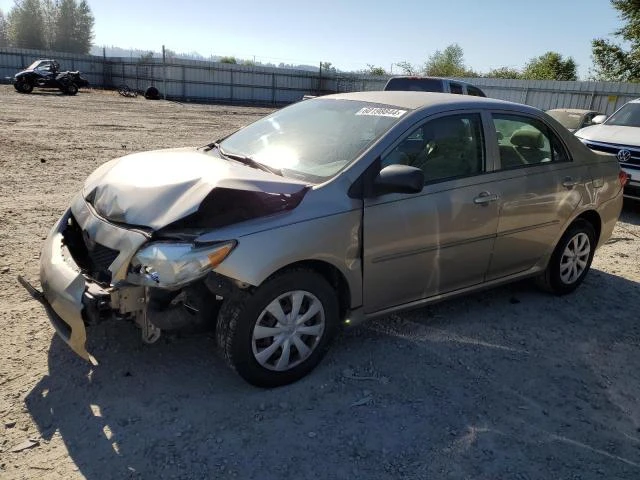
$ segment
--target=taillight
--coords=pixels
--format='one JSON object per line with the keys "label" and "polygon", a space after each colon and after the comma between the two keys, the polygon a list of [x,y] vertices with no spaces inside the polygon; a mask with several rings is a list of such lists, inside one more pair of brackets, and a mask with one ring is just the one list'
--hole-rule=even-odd
{"label": "taillight", "polygon": [[627,184],[629,180],[629,176],[625,171],[621,170],[620,169],[618,177],[621,187],[623,187]]}

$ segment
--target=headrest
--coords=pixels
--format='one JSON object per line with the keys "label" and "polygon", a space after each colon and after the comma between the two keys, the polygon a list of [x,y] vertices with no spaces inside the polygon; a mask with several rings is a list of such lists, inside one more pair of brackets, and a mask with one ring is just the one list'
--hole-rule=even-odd
{"label": "headrest", "polygon": [[425,125],[424,138],[430,140],[435,140],[452,137],[457,138],[465,135],[465,125],[461,118],[446,118],[437,119]]}
{"label": "headrest", "polygon": [[544,147],[544,140],[542,134],[538,131],[527,129],[519,129],[513,133],[510,139],[510,143],[515,146],[519,147],[534,148],[538,149]]}

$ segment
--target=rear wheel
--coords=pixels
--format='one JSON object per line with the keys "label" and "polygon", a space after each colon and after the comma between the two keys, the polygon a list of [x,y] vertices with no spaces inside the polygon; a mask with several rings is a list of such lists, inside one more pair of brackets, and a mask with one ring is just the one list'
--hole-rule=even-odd
{"label": "rear wheel", "polygon": [[335,291],[323,277],[313,271],[303,269],[286,272],[267,281],[252,293],[242,293],[239,297],[224,301],[218,317],[216,335],[218,346],[228,363],[249,383],[262,387],[275,387],[295,382],[309,373],[320,362],[337,330],[339,319],[338,301]]}
{"label": "rear wheel", "polygon": [[78,92],[78,86],[73,82],[71,82],[65,86],[63,90],[63,93],[67,95],[76,95]]}
{"label": "rear wheel", "polygon": [[590,269],[597,242],[595,231],[591,223],[581,219],[576,221],[570,226],[562,237],[553,253],[546,270],[537,280],[538,285],[543,289],[559,295],[567,294],[575,290],[582,282]]}

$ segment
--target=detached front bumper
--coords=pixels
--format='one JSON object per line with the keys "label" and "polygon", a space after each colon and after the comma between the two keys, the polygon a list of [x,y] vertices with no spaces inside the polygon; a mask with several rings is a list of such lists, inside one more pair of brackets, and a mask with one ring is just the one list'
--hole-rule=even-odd
{"label": "detached front bumper", "polygon": [[84,306],[83,297],[87,288],[87,283],[79,268],[72,258],[68,249],[63,243],[63,232],[72,213],[69,209],[60,219],[51,231],[42,248],[40,262],[40,279],[44,297],[50,308],[48,312],[50,320],[56,331],[59,335],[78,355],[87,360],[92,359],[85,346],[86,342],[86,331],[82,314]]}
{"label": "detached front bumper", "polygon": [[[74,200],[71,208],[65,212],[51,230],[41,250],[40,265],[40,281],[42,288],[42,301],[45,305],[50,320],[57,333],[76,354],[89,361],[93,360],[86,348],[87,334],[85,324],[95,322],[106,314],[110,316],[112,312],[129,313],[139,308],[138,295],[144,295],[142,287],[115,288],[93,280],[79,265],[65,241],[65,233],[73,216],[73,221],[82,232],[84,255],[91,257],[92,265],[101,264],[106,275],[111,278],[111,285],[123,282],[130,258],[148,238],[142,233],[122,228],[104,221],[95,214],[79,194]],[[74,250],[77,259],[79,253]]]}

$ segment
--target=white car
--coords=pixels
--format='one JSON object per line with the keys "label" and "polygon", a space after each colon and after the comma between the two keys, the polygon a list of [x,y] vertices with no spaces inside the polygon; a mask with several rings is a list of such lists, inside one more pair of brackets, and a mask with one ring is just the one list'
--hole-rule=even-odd
{"label": "white car", "polygon": [[[625,104],[600,124],[598,124],[580,129],[575,134],[583,143],[594,151],[612,154],[616,156],[623,170],[628,174],[629,178],[624,190],[624,197],[640,200],[640,97]],[[598,122],[598,116],[593,121]]]}

